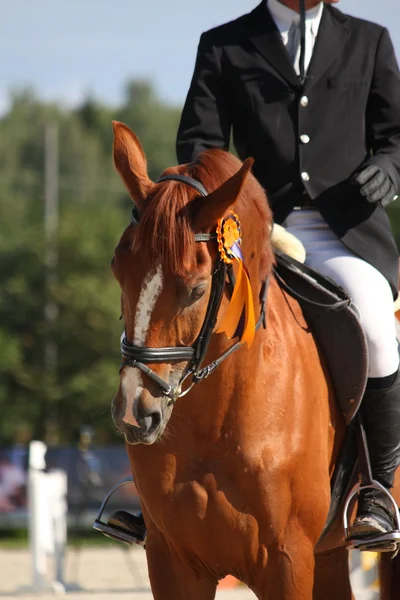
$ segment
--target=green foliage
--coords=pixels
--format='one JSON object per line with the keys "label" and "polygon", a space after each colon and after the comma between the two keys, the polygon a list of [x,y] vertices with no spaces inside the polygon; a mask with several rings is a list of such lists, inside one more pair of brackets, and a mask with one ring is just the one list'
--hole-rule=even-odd
{"label": "green foliage", "polygon": [[[166,167],[176,163],[175,141],[180,109],[164,104],[147,81],[135,81],[128,84],[123,105],[114,109],[89,98],[74,111],[40,101],[29,88],[13,95],[10,111],[0,120],[0,278],[2,283],[0,293],[0,439],[1,445],[33,437],[54,443],[74,441],[81,425],[90,424],[95,428],[98,441],[116,441],[110,414],[110,403],[118,385],[119,343],[122,325],[119,321],[119,290],[109,267],[113,250],[129,219],[131,202],[112,164],[112,119],[121,120],[130,126],[139,136],[148,157],[150,176],[154,178]],[[46,246],[44,225],[45,163],[45,128],[48,123],[57,125],[59,140],[59,220],[55,275],[49,285],[45,267]],[[45,315],[45,306],[56,309],[56,318],[48,320]]]}

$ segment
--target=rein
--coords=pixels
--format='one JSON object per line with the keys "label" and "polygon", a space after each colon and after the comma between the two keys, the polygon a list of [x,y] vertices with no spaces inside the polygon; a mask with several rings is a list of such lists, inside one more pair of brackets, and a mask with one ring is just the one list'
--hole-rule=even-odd
{"label": "rein", "polygon": [[[122,359],[120,371],[126,366],[137,368],[157,384],[165,396],[169,398],[168,405],[174,404],[178,398],[182,397],[190,391],[194,385],[206,378],[227,358],[242,344],[238,341],[226,350],[219,358],[202,368],[201,367],[206,355],[213,331],[215,327],[225,287],[227,273],[229,273],[227,264],[220,258],[212,275],[212,283],[210,296],[203,325],[197,338],[192,346],[156,348],[136,346],[130,343],[124,334],[120,344]],[[146,363],[162,363],[171,361],[190,361],[178,384],[174,388],[157,375]],[[176,174],[163,176],[158,179],[157,183],[169,180],[181,182],[193,188],[204,197],[209,194],[201,183],[194,179],[184,175]],[[260,316],[256,326],[257,331],[262,325],[266,329],[266,305],[269,282],[269,276],[262,286],[260,297]],[[196,242],[208,242],[217,240],[217,233],[201,233],[193,235]],[[139,216],[136,206],[132,210],[131,222],[135,225],[139,225]],[[185,380],[192,375],[191,385],[182,392],[182,386]]]}

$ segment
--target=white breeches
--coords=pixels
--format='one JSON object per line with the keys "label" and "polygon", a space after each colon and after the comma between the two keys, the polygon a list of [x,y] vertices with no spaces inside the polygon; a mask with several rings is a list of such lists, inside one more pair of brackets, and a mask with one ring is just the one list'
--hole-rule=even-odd
{"label": "white breeches", "polygon": [[300,239],[306,249],[306,264],[326,276],[337,282],[350,296],[360,315],[367,338],[369,353],[369,377],[377,378],[389,376],[397,371],[399,364],[399,357],[394,314],[393,309],[393,296],[388,282],[378,270],[348,249],[333,232],[316,209],[294,210],[287,218],[284,224],[288,231]]}

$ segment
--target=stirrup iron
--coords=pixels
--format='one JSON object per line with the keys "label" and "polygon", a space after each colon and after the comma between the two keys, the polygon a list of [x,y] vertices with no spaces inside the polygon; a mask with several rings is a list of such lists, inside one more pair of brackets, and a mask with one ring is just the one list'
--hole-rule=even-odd
{"label": "stirrup iron", "polygon": [[99,531],[105,536],[128,545],[136,544],[145,548],[146,543],[146,539],[135,535],[130,531],[128,529],[107,523],[101,520],[104,511],[112,495],[121,487],[130,483],[134,483],[133,476],[128,476],[120,482],[107,494],[102,503],[98,514],[93,525],[93,529]]}
{"label": "stirrup iron", "polygon": [[[345,539],[345,543],[349,550],[354,549],[381,552],[390,552],[394,553],[394,557],[400,549],[400,514],[396,503],[389,491],[385,487],[375,480],[371,480],[371,483],[366,484],[358,483],[353,487],[346,501],[343,511],[343,522]],[[393,507],[395,526],[395,530],[380,534],[356,538],[350,536],[348,521],[348,513],[350,504],[354,497],[367,489],[375,489],[383,492],[390,501]]]}
{"label": "stirrup iron", "polygon": [[[396,555],[400,548],[400,517],[397,505],[387,488],[386,488],[373,478],[366,435],[360,412],[356,416],[357,430],[358,452],[360,472],[360,480],[352,489],[346,500],[343,512],[343,521],[345,544],[349,549],[353,549],[392,553],[392,559]],[[356,537],[351,537],[348,524],[348,514],[350,504],[354,497],[362,491],[367,489],[374,489],[380,491],[390,500],[393,510],[395,525],[395,529],[391,531],[380,533]]]}

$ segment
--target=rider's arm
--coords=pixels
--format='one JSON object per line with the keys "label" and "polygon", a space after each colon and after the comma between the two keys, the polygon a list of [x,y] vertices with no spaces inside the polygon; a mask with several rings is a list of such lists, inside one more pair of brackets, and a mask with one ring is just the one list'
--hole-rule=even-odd
{"label": "rider's arm", "polygon": [[231,125],[228,103],[222,73],[222,49],[213,44],[211,32],[201,35],[193,77],[183,110],[177,137],[176,150],[179,163],[191,162],[203,149],[216,148],[228,149]]}
{"label": "rider's arm", "polygon": [[366,120],[366,129],[368,142],[373,154],[365,164],[375,164],[382,168],[390,177],[397,192],[400,188],[400,74],[393,47],[388,31],[383,29],[377,48],[374,73],[367,105]]}

